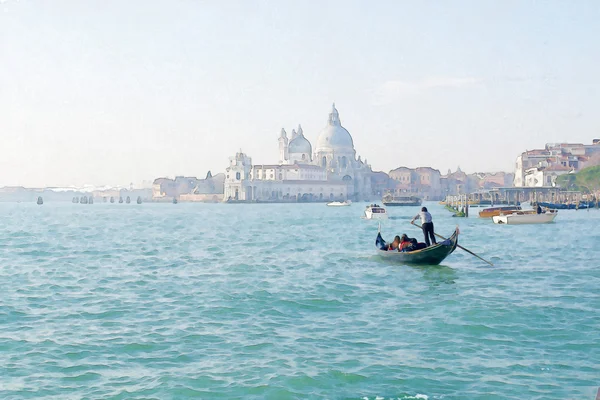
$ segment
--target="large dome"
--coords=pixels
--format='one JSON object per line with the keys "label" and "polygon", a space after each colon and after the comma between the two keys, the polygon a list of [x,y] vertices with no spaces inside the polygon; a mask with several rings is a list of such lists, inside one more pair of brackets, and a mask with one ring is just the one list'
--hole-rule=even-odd
{"label": "large dome", "polygon": [[288,151],[290,154],[299,153],[306,153],[310,155],[312,154],[312,147],[309,141],[303,136],[301,131],[297,136],[290,141],[288,147]]}
{"label": "large dome", "polygon": [[332,151],[337,152],[353,152],[354,150],[353,140],[349,132],[343,127],[342,128],[338,111],[333,104],[332,111],[329,116],[329,120],[327,125],[321,132],[318,138],[316,152],[324,151],[328,152]]}

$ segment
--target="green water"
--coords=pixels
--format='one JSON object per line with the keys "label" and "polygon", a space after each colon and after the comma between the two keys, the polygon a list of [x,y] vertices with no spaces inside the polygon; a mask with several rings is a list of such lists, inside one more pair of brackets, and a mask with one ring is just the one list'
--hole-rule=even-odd
{"label": "green water", "polygon": [[[373,252],[377,223],[360,219],[364,205],[329,209],[321,204],[244,205],[162,204],[0,204],[0,399],[214,399],[524,399],[593,399],[600,384],[600,211],[561,211],[553,225],[496,226],[490,220],[453,218],[440,205],[428,204],[438,232],[449,236],[457,222],[461,228],[460,243],[494,262],[494,268],[461,251],[454,252],[440,267],[403,267],[379,259]],[[389,208],[392,219],[381,226],[385,238],[405,232],[418,238],[421,232],[408,224],[416,209]]]}

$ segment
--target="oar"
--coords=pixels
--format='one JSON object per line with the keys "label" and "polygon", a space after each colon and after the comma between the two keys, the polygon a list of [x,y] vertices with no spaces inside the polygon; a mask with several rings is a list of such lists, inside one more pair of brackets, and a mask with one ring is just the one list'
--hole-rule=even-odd
{"label": "oar", "polygon": [[[494,265],[490,262],[484,259],[478,255],[464,247],[458,244],[457,243],[457,247],[458,247],[472,255],[487,263],[492,266]],[[435,235],[440,238],[444,240],[446,240],[448,239],[434,232]],[[422,228],[423,227],[411,221],[411,224],[420,228]]]}

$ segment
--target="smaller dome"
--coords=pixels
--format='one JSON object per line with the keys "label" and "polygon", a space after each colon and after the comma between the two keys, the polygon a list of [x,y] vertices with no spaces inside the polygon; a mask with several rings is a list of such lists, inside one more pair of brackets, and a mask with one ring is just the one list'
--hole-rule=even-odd
{"label": "smaller dome", "polygon": [[309,141],[305,138],[301,132],[296,136],[296,137],[289,142],[288,149],[289,154],[298,153],[303,153],[312,154],[312,147]]}

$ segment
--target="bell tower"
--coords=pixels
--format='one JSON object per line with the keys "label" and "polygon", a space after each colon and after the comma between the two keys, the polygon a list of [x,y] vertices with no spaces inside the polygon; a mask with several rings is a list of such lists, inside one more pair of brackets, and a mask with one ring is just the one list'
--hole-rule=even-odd
{"label": "bell tower", "polygon": [[285,129],[282,128],[281,131],[278,141],[279,141],[279,164],[286,164],[287,160],[289,159],[288,152],[288,140],[287,135]]}

